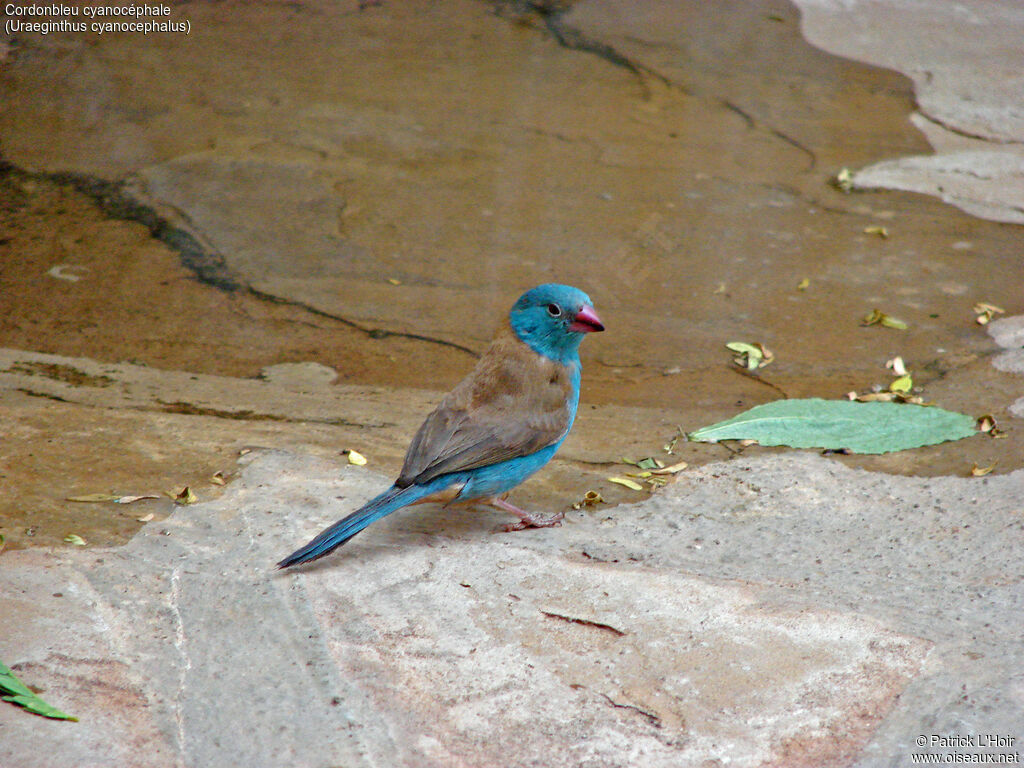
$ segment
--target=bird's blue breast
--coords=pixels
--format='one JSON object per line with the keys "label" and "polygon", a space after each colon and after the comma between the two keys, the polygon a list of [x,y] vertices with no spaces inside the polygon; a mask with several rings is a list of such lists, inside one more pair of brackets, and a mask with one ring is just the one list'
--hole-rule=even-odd
{"label": "bird's blue breast", "polygon": [[565,430],[557,441],[533,453],[488,466],[481,467],[448,476],[457,483],[465,483],[459,495],[459,499],[484,498],[503,494],[521,483],[544,466],[554,455],[570,431],[574,421],[578,406],[581,380],[580,364],[576,361],[567,365],[571,385],[567,400],[568,416]]}

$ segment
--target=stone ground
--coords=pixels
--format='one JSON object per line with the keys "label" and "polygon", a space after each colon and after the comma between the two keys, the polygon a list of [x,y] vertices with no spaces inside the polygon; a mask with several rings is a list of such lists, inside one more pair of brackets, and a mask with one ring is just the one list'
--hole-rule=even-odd
{"label": "stone ground", "polygon": [[[0,707],[4,766],[429,766],[910,766],[914,754],[1019,753],[1024,730],[1022,606],[1024,274],[1021,264],[1024,14],[1016,3],[866,2],[724,3],[586,1],[575,3],[175,3],[173,17],[191,20],[189,37],[20,33],[0,40],[0,419],[2,442],[0,658],[79,723],[54,722]],[[610,329],[584,346],[584,408],[560,458],[515,496],[522,505],[555,510],[597,488],[610,503],[571,512],[563,528],[502,534],[498,514],[423,508],[382,521],[334,556],[295,573],[275,573],[271,563],[387,483],[423,413],[468,367],[508,302],[527,285],[554,278],[586,287]],[[677,443],[690,468],[652,496],[607,483],[621,456],[660,455],[673,436],[779,396],[837,396],[887,381],[883,361],[902,353],[929,400],[976,415],[992,412],[1007,433],[882,457],[822,457],[800,452]],[[766,341],[778,357],[759,379],[737,375],[720,347],[735,338]],[[99,492],[158,494],[187,484],[201,503],[74,504],[66,497]],[[858,325],[874,305],[911,322],[904,334]],[[989,300],[1010,315],[982,329],[970,309]],[[1006,738],[1001,747],[953,747],[939,737]],[[852,195],[830,184],[841,167],[852,169]],[[347,466],[342,447],[370,456],[368,467]],[[971,478],[972,463],[995,471]]]}

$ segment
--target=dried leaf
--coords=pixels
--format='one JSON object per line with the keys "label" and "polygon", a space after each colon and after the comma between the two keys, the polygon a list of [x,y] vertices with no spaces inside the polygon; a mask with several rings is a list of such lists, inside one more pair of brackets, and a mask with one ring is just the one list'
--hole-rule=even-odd
{"label": "dried leaf", "polygon": [[226,484],[226,480],[222,471],[216,471],[210,478],[210,482],[213,484],[220,485],[222,486]]}
{"label": "dried leaf", "polygon": [[663,466],[663,463],[657,459],[652,457],[647,457],[640,460],[636,463],[637,467],[643,470],[650,470],[657,469]]}
{"label": "dried leaf", "polygon": [[973,310],[976,314],[976,321],[978,324],[985,325],[989,323],[995,314],[1005,313],[1003,309],[995,305],[984,302],[979,302],[974,305]]}
{"label": "dried leaf", "polygon": [[135,519],[139,522],[145,523],[151,521],[155,517],[154,513],[149,513],[145,515]]}
{"label": "dried leaf", "polygon": [[810,285],[810,280],[805,277],[799,282],[797,286],[797,290],[801,291],[805,291]]}
{"label": "dried leaf", "polygon": [[393,278],[388,278],[388,280],[387,280],[391,285],[396,286],[401,285],[401,281],[397,279]]}
{"label": "dried leaf", "polygon": [[155,495],[134,495],[132,496],[123,496],[113,499],[114,503],[125,504],[132,503],[140,500],[151,499],[158,499],[162,497]]}
{"label": "dried leaf", "polygon": [[68,501],[86,503],[95,503],[116,501],[121,497],[115,494],[96,493],[70,497],[65,498]]}
{"label": "dried leaf", "polygon": [[761,343],[731,342],[724,345],[730,350],[737,353],[733,360],[734,364],[750,371],[766,366],[774,360],[774,354]]}
{"label": "dried leaf", "polygon": [[888,392],[872,392],[859,395],[854,394],[856,395],[851,399],[860,402],[890,402],[895,399],[895,393],[886,391]]}
{"label": "dried leaf", "polygon": [[868,226],[863,230],[864,234],[871,234],[876,235],[884,239],[888,238],[889,234],[887,228],[883,226],[879,226]]}
{"label": "dried leaf", "polygon": [[891,359],[886,362],[886,367],[892,370],[895,376],[905,376],[908,372],[901,356],[898,356]]}
{"label": "dried leaf", "polygon": [[584,507],[593,506],[600,503],[604,503],[604,500],[600,493],[589,489],[580,501],[573,504],[573,508],[578,510]]}
{"label": "dried leaf", "polygon": [[363,466],[367,464],[367,460],[363,455],[356,451],[350,449],[346,449],[341,452],[347,456],[349,464],[360,466]]}
{"label": "dried leaf", "polygon": [[621,485],[636,491],[642,491],[643,489],[642,485],[626,477],[613,476],[608,478],[608,481]]}
{"label": "dried leaf", "polygon": [[999,462],[994,462],[993,464],[987,467],[979,467],[977,463],[972,464],[971,476],[979,477],[984,476],[992,472],[998,463]]}
{"label": "dried leaf", "polygon": [[185,505],[195,503],[199,498],[192,492],[189,486],[185,486],[182,491],[176,494],[172,492],[167,492],[167,495],[172,498],[175,503],[181,505]]}
{"label": "dried leaf", "polygon": [[866,326],[880,324],[886,327],[902,330],[908,327],[905,322],[887,314],[881,311],[876,308],[862,319],[861,325]]}
{"label": "dried leaf", "polygon": [[724,282],[720,282],[717,287],[713,292],[714,295],[724,294],[726,291],[726,285]]}
{"label": "dried leaf", "polygon": [[843,167],[837,174],[835,181],[838,188],[844,192],[848,193],[852,191],[853,187],[853,180],[851,171],[847,167]]}
{"label": "dried leaf", "polygon": [[668,475],[677,473],[688,467],[688,463],[684,461],[665,467],[663,467],[653,471],[653,474],[658,475]]}
{"label": "dried leaf", "polygon": [[86,546],[86,541],[82,537],[76,534],[69,534],[64,537],[63,541],[70,544],[77,546]]}
{"label": "dried leaf", "polygon": [[988,414],[979,417],[976,421],[977,429],[981,432],[987,434],[993,438],[1002,438],[1006,437],[1006,433],[998,427],[997,423],[992,415]]}

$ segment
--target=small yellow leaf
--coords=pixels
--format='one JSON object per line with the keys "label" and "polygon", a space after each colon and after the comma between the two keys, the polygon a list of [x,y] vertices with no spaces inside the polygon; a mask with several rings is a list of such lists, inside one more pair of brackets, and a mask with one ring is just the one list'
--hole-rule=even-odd
{"label": "small yellow leaf", "polygon": [[96,493],[77,496],[67,497],[67,501],[86,503],[93,503],[117,501],[120,497],[116,494]]}
{"label": "small yellow leaf", "polygon": [[577,502],[572,505],[574,509],[580,509],[587,506],[593,506],[600,503],[604,503],[604,500],[600,493],[589,489],[580,501]]}
{"label": "small yellow leaf", "polygon": [[661,468],[653,471],[653,474],[660,475],[668,475],[677,473],[688,467],[688,463],[684,461],[676,464]]}
{"label": "small yellow leaf", "polygon": [[354,450],[346,449],[343,453],[347,455],[349,464],[360,466],[363,466],[367,464],[367,459],[360,453]]}
{"label": "small yellow leaf", "polygon": [[723,294],[726,292],[726,285],[724,282],[720,282],[712,294],[716,295]]}
{"label": "small yellow leaf", "polygon": [[993,471],[998,462],[994,462],[993,464],[987,467],[979,467],[977,463],[973,464],[971,472],[971,475],[977,477],[985,476]]}
{"label": "small yellow leaf", "polygon": [[608,478],[608,481],[621,485],[636,491],[642,491],[643,489],[642,485],[626,477],[613,476]]}
{"label": "small yellow leaf", "polygon": [[396,286],[401,285],[401,281],[397,279],[393,278],[388,278],[388,282],[392,285]]}
{"label": "small yellow leaf", "polygon": [[887,228],[883,226],[868,226],[863,230],[864,234],[871,234],[876,235],[884,239],[888,238],[889,234]]}
{"label": "small yellow leaf", "polygon": [[185,505],[194,503],[199,500],[191,490],[189,486],[185,486],[182,491],[176,494],[173,492],[167,492],[166,495],[173,499],[176,504]]}
{"label": "small yellow leaf", "polygon": [[797,286],[797,290],[801,291],[805,291],[810,285],[810,280],[805,277],[799,282]]}
{"label": "small yellow leaf", "polygon": [[906,393],[910,391],[913,385],[911,374],[906,374],[894,380],[889,387],[890,392],[902,393]]}
{"label": "small yellow leaf", "polygon": [[876,308],[862,319],[861,325],[866,326],[880,324],[886,327],[902,330],[908,327],[905,322],[887,314],[881,311]]}
{"label": "small yellow leaf", "polygon": [[86,546],[86,541],[82,537],[76,534],[69,534],[63,538],[64,542],[77,546]]}
{"label": "small yellow leaf", "polygon": [[210,478],[210,482],[213,484],[222,486],[226,484],[226,481],[223,472],[217,470]]}

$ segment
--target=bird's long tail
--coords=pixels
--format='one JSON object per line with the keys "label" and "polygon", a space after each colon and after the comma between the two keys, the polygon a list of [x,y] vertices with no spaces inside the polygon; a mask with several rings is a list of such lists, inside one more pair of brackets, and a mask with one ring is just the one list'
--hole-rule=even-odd
{"label": "bird's long tail", "polygon": [[425,486],[413,485],[402,488],[393,486],[367,503],[362,507],[324,530],[304,546],[277,563],[277,568],[286,568],[298,564],[310,562],[328,554],[345,543],[369,525],[402,507],[411,504],[437,490],[429,484]]}

